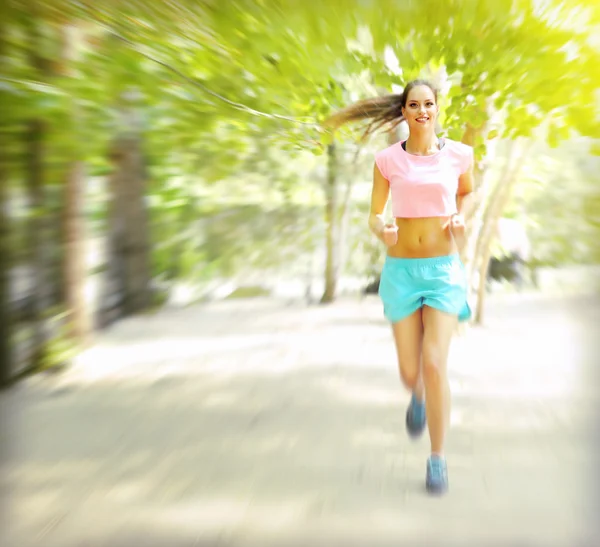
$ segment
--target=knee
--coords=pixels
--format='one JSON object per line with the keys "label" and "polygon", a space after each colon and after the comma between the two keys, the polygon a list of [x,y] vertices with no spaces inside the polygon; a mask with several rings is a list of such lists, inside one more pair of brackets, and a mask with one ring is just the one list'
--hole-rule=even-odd
{"label": "knee", "polygon": [[401,379],[405,387],[410,390],[414,389],[417,383],[419,375],[419,371],[417,367],[411,370],[407,370],[400,365],[399,367]]}
{"label": "knee", "polygon": [[445,374],[445,364],[438,353],[434,351],[429,351],[423,353],[423,379],[426,384],[436,383],[442,380]]}

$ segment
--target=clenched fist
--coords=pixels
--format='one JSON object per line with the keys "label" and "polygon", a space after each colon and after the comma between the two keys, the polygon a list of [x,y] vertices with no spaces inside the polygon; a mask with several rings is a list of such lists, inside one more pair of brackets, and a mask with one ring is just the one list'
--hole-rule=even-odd
{"label": "clenched fist", "polygon": [[449,218],[443,226],[443,229],[449,228],[453,235],[459,237],[464,237],[465,231],[465,222],[463,216],[459,214],[454,214]]}
{"label": "clenched fist", "polygon": [[398,241],[398,226],[394,224],[386,224],[383,229],[381,233],[383,242],[387,247],[391,247],[395,245]]}
{"label": "clenched fist", "polygon": [[443,224],[443,229],[449,229],[458,247],[461,251],[465,244],[465,239],[466,227],[463,215],[458,214],[454,214]]}

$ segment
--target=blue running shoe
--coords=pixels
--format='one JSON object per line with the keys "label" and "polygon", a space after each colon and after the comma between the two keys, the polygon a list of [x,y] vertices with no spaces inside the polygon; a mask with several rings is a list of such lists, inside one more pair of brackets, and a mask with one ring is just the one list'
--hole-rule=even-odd
{"label": "blue running shoe", "polygon": [[444,494],[448,489],[448,480],[447,467],[445,458],[435,455],[431,455],[427,462],[426,485],[427,491],[431,494]]}
{"label": "blue running shoe", "polygon": [[409,435],[413,438],[420,436],[424,431],[426,423],[426,414],[424,401],[418,401],[413,393],[406,415],[406,424]]}

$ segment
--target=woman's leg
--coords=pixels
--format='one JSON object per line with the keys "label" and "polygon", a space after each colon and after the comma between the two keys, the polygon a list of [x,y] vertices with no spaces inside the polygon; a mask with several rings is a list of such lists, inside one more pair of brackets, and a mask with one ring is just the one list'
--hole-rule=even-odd
{"label": "woman's leg", "polygon": [[418,309],[411,315],[397,322],[393,323],[392,327],[397,354],[400,376],[404,385],[412,392],[411,402],[407,411],[406,423],[409,433],[413,436],[418,436],[423,432],[426,422],[424,399],[424,390],[421,372],[421,355],[423,336],[423,329],[422,310]]}
{"label": "woman's leg", "polygon": [[425,388],[427,418],[431,443],[431,457],[428,462],[427,489],[433,492],[441,492],[447,489],[447,475],[444,454],[444,444],[446,431],[449,425],[450,409],[450,392],[447,374],[447,363],[452,336],[457,323],[457,316],[445,313],[428,306],[423,306],[423,321],[424,329],[422,351],[422,361],[423,377]]}

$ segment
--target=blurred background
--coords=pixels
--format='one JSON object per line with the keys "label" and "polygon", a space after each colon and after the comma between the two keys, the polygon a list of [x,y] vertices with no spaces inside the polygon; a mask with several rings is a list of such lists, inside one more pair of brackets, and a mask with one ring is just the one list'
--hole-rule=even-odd
{"label": "blurred background", "polygon": [[[567,309],[584,318],[586,338],[598,315],[594,303],[600,271],[600,152],[598,112],[600,11],[595,0],[331,1],[213,0],[134,1],[4,0],[0,8],[0,201],[0,380],[6,388],[3,409],[39,404],[45,390],[30,398],[19,395],[43,371],[60,371],[76,385],[72,369],[93,371],[94,382],[117,377],[134,364],[136,381],[173,367],[188,379],[208,367],[200,354],[214,341],[214,363],[232,366],[251,350],[225,337],[224,333],[267,337],[265,344],[278,344],[272,333],[289,327],[289,336],[328,322],[327,338],[308,338],[301,344],[322,343],[330,366],[342,366],[341,347],[349,341],[384,346],[386,377],[396,381],[392,341],[375,295],[385,251],[367,228],[374,153],[406,136],[406,126],[361,142],[363,126],[347,126],[332,135],[320,125],[330,114],[359,99],[401,91],[407,80],[429,77],[441,90],[440,134],[475,147],[476,203],[463,256],[469,274],[473,321],[460,343],[513,350],[526,341],[504,324],[526,315],[520,335],[549,317],[539,336],[540,344],[554,327],[563,334],[575,323],[551,323]],[[253,355],[260,367],[291,360],[302,368],[297,339],[278,352]],[[54,462],[68,462],[68,445],[86,430],[82,423],[62,430],[65,440]],[[339,320],[351,318],[363,329],[338,332]],[[372,366],[374,351],[360,347],[365,366]],[[59,442],[49,437],[37,449],[46,453]],[[505,380],[514,387],[526,363]],[[290,394],[309,388],[290,379]],[[68,420],[77,421],[77,404],[73,401]],[[24,428],[4,440],[27,437]],[[375,340],[363,335],[376,323]],[[115,391],[132,387],[117,381]],[[237,346],[238,357],[225,358]]]}
{"label": "blurred background", "polygon": [[334,301],[342,292],[357,292],[376,280],[385,252],[366,228],[374,152],[401,138],[406,128],[359,143],[361,126],[344,128],[333,136],[318,125],[335,111],[361,98],[401,91],[406,80],[427,76],[441,88],[441,133],[476,147],[477,210],[470,221],[471,238],[464,257],[471,275],[477,323],[482,322],[486,282],[508,280],[542,290],[565,283],[582,289],[597,279],[600,200],[598,144],[597,8],[593,2],[380,2],[331,1],[317,7],[308,2],[114,2],[104,7],[90,2],[6,1],[2,17],[2,210],[2,345],[0,370],[5,381],[24,372],[63,364],[95,332],[121,318],[171,302],[190,303],[212,298],[276,294],[313,303]]}

